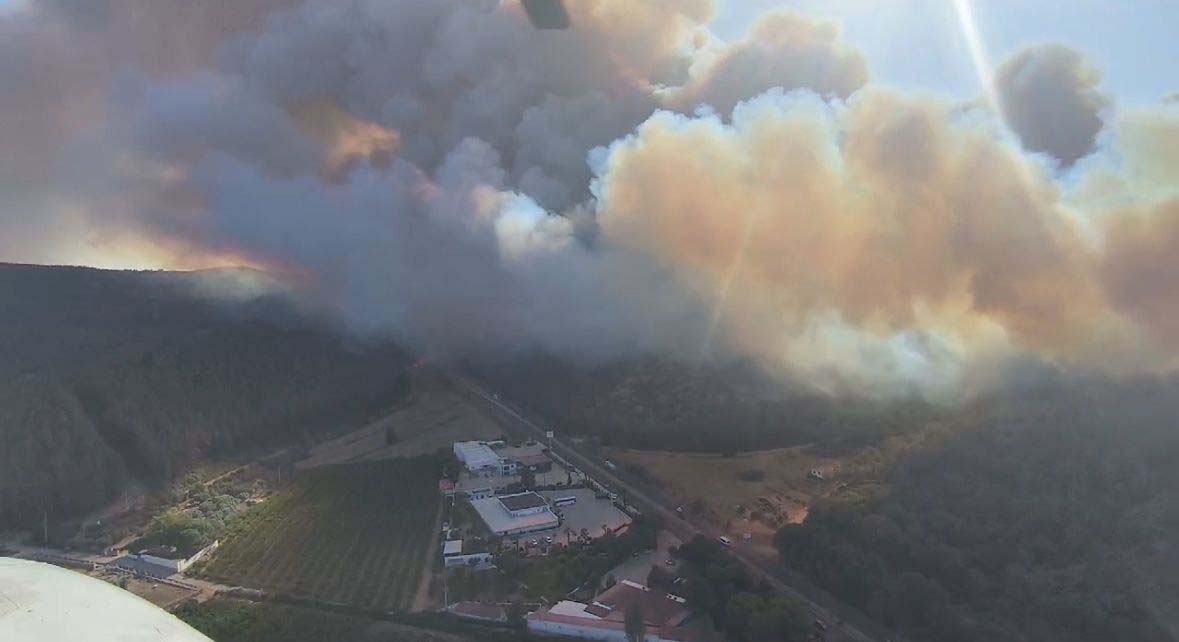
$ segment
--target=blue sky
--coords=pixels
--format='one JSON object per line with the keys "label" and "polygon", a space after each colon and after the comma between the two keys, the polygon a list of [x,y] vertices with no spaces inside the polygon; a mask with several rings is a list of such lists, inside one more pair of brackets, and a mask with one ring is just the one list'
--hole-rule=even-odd
{"label": "blue sky", "polygon": [[[1105,74],[1104,87],[1123,104],[1147,104],[1179,90],[1179,0],[1047,0],[1038,2],[1009,0],[972,0],[978,30],[993,64],[1026,44],[1049,41],[1064,43],[1085,52]],[[979,94],[979,87],[951,0],[733,0],[724,4],[714,29],[726,39],[739,36],[756,15],[777,7],[794,7],[808,14],[830,17],[843,25],[845,39],[864,52],[875,80],[908,88],[934,90],[964,97]]]}

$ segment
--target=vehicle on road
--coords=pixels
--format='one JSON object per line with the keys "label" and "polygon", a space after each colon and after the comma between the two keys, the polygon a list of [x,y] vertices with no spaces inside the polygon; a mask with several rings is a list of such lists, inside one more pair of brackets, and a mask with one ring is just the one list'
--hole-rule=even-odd
{"label": "vehicle on road", "polygon": [[727,547],[731,546],[732,542],[731,538],[722,535],[717,538],[720,543],[724,546]]}
{"label": "vehicle on road", "polygon": [[613,470],[617,470],[617,467],[612,461],[608,460],[604,460],[604,464],[608,469]]}

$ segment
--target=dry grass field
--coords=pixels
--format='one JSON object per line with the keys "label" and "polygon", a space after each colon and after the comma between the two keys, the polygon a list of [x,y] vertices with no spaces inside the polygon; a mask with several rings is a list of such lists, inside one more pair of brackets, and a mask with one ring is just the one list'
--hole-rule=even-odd
{"label": "dry grass field", "polygon": [[[760,507],[763,513],[779,512],[786,521],[797,523],[805,520],[808,508],[813,499],[826,493],[837,483],[841,464],[839,459],[813,456],[807,453],[805,447],[794,447],[731,455],[610,449],[608,455],[616,464],[642,467],[665,490],[687,508],[696,500],[703,502],[713,520],[722,524],[732,520],[745,522],[744,516]],[[818,482],[808,478],[810,469],[820,469],[829,481]]]}
{"label": "dry grass field", "polygon": [[[442,449],[449,450],[455,441],[478,439],[489,439],[502,436],[503,430],[443,382],[425,375],[415,380],[415,393],[406,405],[356,431],[312,447],[309,457],[298,463],[298,468],[309,468],[352,461],[373,461],[430,454]],[[396,436],[395,444],[387,444],[387,431],[391,426]]]}

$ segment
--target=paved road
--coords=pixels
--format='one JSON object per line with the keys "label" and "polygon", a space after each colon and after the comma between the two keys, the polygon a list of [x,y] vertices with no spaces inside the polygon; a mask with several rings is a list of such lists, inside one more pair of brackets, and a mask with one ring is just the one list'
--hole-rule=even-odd
{"label": "paved road", "polygon": [[[722,534],[715,526],[682,517],[670,506],[624,480],[617,473],[585,455],[561,438],[555,437],[551,440],[552,450],[616,492],[624,493],[628,502],[643,511],[661,516],[664,520],[665,526],[685,542],[698,535],[714,538]],[[826,609],[786,583],[751,557],[737,545],[729,549],[729,553],[747,569],[755,579],[763,580],[780,593],[793,597],[806,605],[815,617],[828,623],[827,639],[833,642],[844,640],[859,642],[874,642],[873,638],[846,622],[837,622]],[[494,415],[503,419],[506,427],[512,427],[545,443],[550,441],[545,437],[546,429],[524,416],[521,412],[500,400],[497,394],[490,393],[474,380],[460,373],[448,372],[453,383],[485,402]]]}

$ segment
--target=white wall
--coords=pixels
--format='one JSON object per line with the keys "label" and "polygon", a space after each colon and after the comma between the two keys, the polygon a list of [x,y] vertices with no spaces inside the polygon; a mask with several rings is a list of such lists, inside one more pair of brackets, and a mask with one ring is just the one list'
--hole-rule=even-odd
{"label": "white wall", "polygon": [[478,553],[467,555],[455,555],[444,558],[444,566],[449,568],[454,567],[467,566],[471,564],[471,560],[476,560],[478,564],[492,563],[493,557],[491,553]]}
{"label": "white wall", "polygon": [[[539,633],[554,635],[575,637],[613,642],[627,642],[627,637],[624,629],[611,629],[592,627],[551,621],[527,619],[527,629]],[[678,642],[671,640],[666,640],[654,632],[648,631],[645,637],[645,642]]]}

